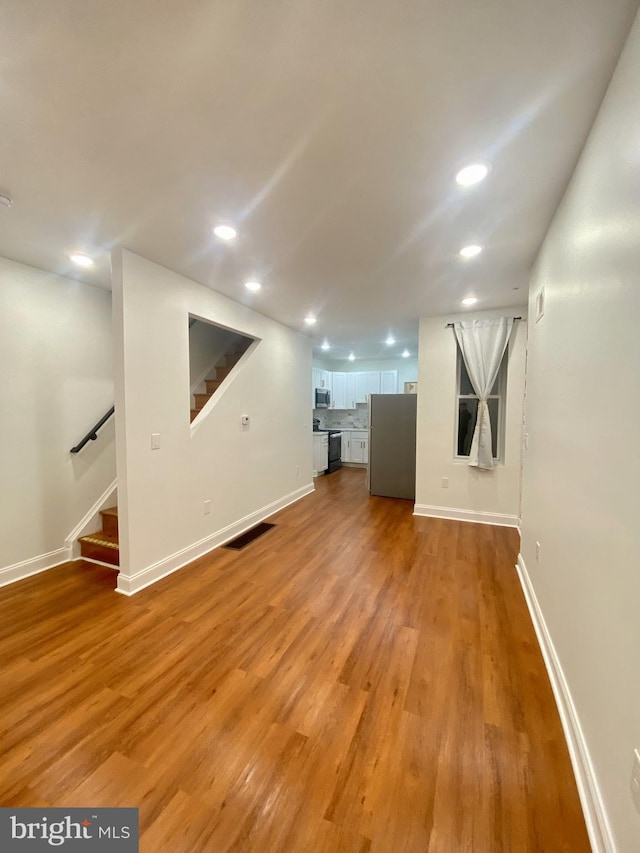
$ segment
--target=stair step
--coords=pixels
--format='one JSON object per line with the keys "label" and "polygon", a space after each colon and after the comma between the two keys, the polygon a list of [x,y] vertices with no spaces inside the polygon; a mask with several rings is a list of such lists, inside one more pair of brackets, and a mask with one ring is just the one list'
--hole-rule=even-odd
{"label": "stair step", "polygon": [[195,405],[195,409],[198,411],[204,407],[211,397],[211,394],[208,393],[204,394],[194,394]]}
{"label": "stair step", "polygon": [[119,546],[117,537],[107,533],[98,531],[89,535],[85,536],[79,538],[81,549],[81,556],[118,566],[119,564]]}
{"label": "stair step", "polygon": [[107,508],[100,511],[100,514],[102,518],[102,531],[107,534],[113,536],[117,539],[118,533],[118,512],[117,505],[113,507]]}
{"label": "stair step", "polygon": [[229,367],[220,367],[216,366],[215,371],[216,369],[216,379],[220,381],[227,377],[232,370],[233,370],[233,366]]}
{"label": "stair step", "polygon": [[207,392],[207,394],[211,395],[219,388],[222,383],[222,380],[218,379],[213,380],[209,379],[205,381]]}
{"label": "stair step", "polygon": [[195,409],[191,409],[190,412],[190,422],[194,422],[193,421],[197,416],[198,415],[200,410]]}

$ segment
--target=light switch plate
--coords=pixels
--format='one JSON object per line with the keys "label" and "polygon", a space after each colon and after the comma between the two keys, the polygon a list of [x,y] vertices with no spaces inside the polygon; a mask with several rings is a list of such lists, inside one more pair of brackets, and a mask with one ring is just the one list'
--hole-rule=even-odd
{"label": "light switch plate", "polygon": [[160,448],[160,434],[151,434],[151,448],[152,450],[156,450]]}

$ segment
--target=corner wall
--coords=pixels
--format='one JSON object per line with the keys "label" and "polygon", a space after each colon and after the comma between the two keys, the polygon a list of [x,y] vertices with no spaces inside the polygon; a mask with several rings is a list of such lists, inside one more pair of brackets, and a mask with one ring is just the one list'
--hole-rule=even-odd
{"label": "corner wall", "polygon": [[[207,288],[128,252],[113,255],[114,335],[116,342],[116,413],[121,569],[117,589],[129,595],[215,547],[290,502],[313,490],[311,421],[309,417],[308,393],[311,370],[311,340]],[[188,312],[259,340],[209,404],[210,411],[190,426]],[[160,449],[151,450],[151,434],[159,434]],[[240,425],[243,413],[251,417],[248,430]],[[204,501],[210,501],[210,514],[204,514]]]}
{"label": "corner wall", "polygon": [[68,452],[113,404],[111,295],[108,291],[0,258],[0,465],[2,494],[0,520],[0,584],[11,582],[72,558],[64,540],[115,478],[115,436],[113,419],[105,425],[96,441],[90,442],[76,456]]}
{"label": "corner wall", "polygon": [[[505,422],[505,461],[489,472],[470,467],[466,462],[454,461],[455,426],[457,415],[457,346],[453,330],[446,324],[462,319],[466,320],[525,315],[527,311],[518,307],[500,310],[424,318],[420,320],[419,348],[416,484],[415,514],[517,526],[519,513],[522,428],[527,327],[525,318],[515,323],[509,345]],[[448,477],[448,489],[441,488],[441,477]]]}
{"label": "corner wall", "polygon": [[[521,573],[526,587],[535,598],[534,615],[548,639],[546,650],[557,672],[560,703],[564,704],[594,850],[636,853],[640,848],[640,815],[634,810],[630,790],[633,748],[640,748],[640,497],[640,394],[640,22],[637,18],[571,183],[544,242],[531,283],[526,427],[530,446],[524,457]],[[534,323],[535,298],[544,287],[546,312],[539,323]],[[540,542],[540,560],[536,562],[536,542]]]}

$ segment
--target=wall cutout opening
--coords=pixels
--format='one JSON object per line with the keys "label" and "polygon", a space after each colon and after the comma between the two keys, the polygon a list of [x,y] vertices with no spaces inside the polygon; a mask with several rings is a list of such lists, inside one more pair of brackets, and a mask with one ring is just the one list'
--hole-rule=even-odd
{"label": "wall cutout opening", "polygon": [[189,371],[190,393],[190,421],[193,422],[205,409],[210,401],[234,371],[253,342],[253,338],[237,331],[222,327],[189,314]]}

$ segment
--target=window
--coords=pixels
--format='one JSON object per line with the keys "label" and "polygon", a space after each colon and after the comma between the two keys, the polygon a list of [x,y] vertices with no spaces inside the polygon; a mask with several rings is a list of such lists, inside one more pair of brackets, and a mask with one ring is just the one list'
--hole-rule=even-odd
{"label": "window", "polygon": [[[461,353],[458,347],[457,354],[458,358],[457,389],[457,407],[455,456],[459,458],[468,457],[475,428],[478,408],[478,398],[474,391]],[[493,460],[498,460],[503,457],[504,443],[504,418],[508,349],[503,357],[497,377],[487,401],[491,423]]]}

